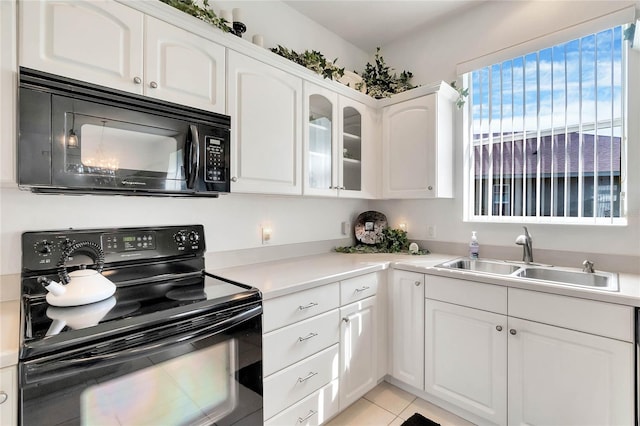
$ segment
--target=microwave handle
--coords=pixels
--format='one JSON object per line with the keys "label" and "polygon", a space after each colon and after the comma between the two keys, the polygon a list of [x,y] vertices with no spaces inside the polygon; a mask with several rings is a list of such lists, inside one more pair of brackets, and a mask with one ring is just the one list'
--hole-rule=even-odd
{"label": "microwave handle", "polygon": [[189,128],[191,136],[191,147],[189,151],[189,159],[187,175],[187,189],[194,189],[196,179],[198,175],[199,167],[199,135],[197,126],[194,124],[190,124]]}

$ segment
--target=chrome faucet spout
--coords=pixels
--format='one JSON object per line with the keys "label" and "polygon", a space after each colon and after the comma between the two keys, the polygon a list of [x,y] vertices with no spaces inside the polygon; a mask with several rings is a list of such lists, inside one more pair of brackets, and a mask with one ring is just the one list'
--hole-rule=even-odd
{"label": "chrome faucet spout", "polygon": [[523,226],[525,232],[523,235],[519,235],[516,239],[515,243],[523,246],[523,261],[528,264],[533,262],[533,258],[532,239],[530,235],[526,226]]}

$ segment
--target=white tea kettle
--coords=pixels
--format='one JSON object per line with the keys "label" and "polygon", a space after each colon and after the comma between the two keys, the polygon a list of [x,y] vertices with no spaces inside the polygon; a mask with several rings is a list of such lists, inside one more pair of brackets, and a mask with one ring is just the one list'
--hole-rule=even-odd
{"label": "white tea kettle", "polygon": [[[92,242],[86,241],[73,244],[64,251],[58,264],[58,274],[60,278],[60,283],[44,277],[39,277],[38,280],[48,292],[46,300],[50,305],[62,307],[84,305],[107,299],[115,293],[116,287],[112,282],[101,274],[104,263],[104,253],[98,245]],[[86,269],[86,265],[81,265],[81,269],[68,273],[65,264],[71,254],[78,250],[91,254],[96,264],[96,269]]]}

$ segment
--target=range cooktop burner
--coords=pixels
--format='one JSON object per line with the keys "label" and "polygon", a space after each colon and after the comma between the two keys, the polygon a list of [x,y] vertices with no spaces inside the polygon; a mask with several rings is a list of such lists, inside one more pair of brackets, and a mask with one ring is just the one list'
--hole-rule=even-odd
{"label": "range cooktop burner", "polygon": [[[23,263],[22,286],[23,312],[23,332],[20,358],[24,359],[92,343],[154,325],[159,326],[197,316],[205,312],[215,314],[231,307],[262,300],[259,291],[248,286],[220,279],[204,272],[204,231],[201,225],[142,228],[124,228],[93,230],[67,230],[24,233],[22,237]],[[50,306],[46,301],[46,291],[39,282],[43,278],[59,281],[60,265],[70,266],[82,261],[79,256],[65,258],[66,248],[83,243],[100,248],[104,257],[104,269],[101,274],[116,285],[115,295],[105,300],[80,306],[62,307]]]}

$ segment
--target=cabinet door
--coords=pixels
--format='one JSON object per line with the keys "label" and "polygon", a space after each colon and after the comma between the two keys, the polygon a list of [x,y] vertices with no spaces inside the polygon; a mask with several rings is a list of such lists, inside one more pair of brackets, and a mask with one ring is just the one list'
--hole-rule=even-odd
{"label": "cabinet door", "polygon": [[16,12],[17,6],[15,0],[0,1],[0,142],[0,186],[15,187],[16,179],[15,155],[16,119],[17,81],[17,47],[16,43],[17,37]]}
{"label": "cabinet door", "polygon": [[391,320],[392,328],[390,332],[391,348],[391,376],[418,389],[424,389],[424,302],[424,275],[407,271],[393,270],[393,279],[390,287],[391,309]]}
{"label": "cabinet door", "polygon": [[357,400],[377,384],[377,360],[376,356],[377,344],[377,328],[375,296],[345,306],[340,309],[341,325],[340,352],[340,406],[342,410]]}
{"label": "cabinet door", "polygon": [[505,425],[507,420],[507,317],[502,315],[438,301],[427,299],[425,318],[425,390],[429,393],[488,420],[493,424]]}
{"label": "cabinet door", "polygon": [[515,425],[630,425],[634,424],[634,348],[632,343],[625,342],[524,320],[509,318],[508,350],[509,354],[508,380],[509,384],[509,425]]}
{"label": "cabinet door", "polygon": [[232,178],[231,191],[278,194],[301,194],[302,134],[302,83],[301,79],[268,65],[233,51],[229,51],[228,60],[228,113],[233,117],[231,137]]}
{"label": "cabinet door", "polygon": [[439,97],[438,92],[383,108],[383,198],[423,198],[452,197],[453,174],[452,149],[453,142],[452,133],[453,105]]}
{"label": "cabinet door", "polygon": [[375,122],[376,112],[371,108],[351,99],[341,96],[339,100],[339,119],[337,159],[338,163],[338,179],[339,197],[362,198],[375,198],[377,193],[377,179],[380,169],[377,159],[379,158],[377,154],[379,148]]}
{"label": "cabinet door", "polygon": [[145,16],[145,74],[144,83],[146,95],[197,108],[221,113],[225,113],[225,48],[222,46],[152,17]]}
{"label": "cabinet door", "polygon": [[31,0],[20,2],[20,34],[19,65],[130,92],[142,93],[143,39],[143,13],[113,1],[102,0],[90,1],[65,1]]}
{"label": "cabinet door", "polygon": [[304,183],[303,194],[308,195],[338,196],[338,168],[337,164],[338,152],[338,94],[305,81],[304,86],[304,106],[303,117],[305,117],[304,152]]}

